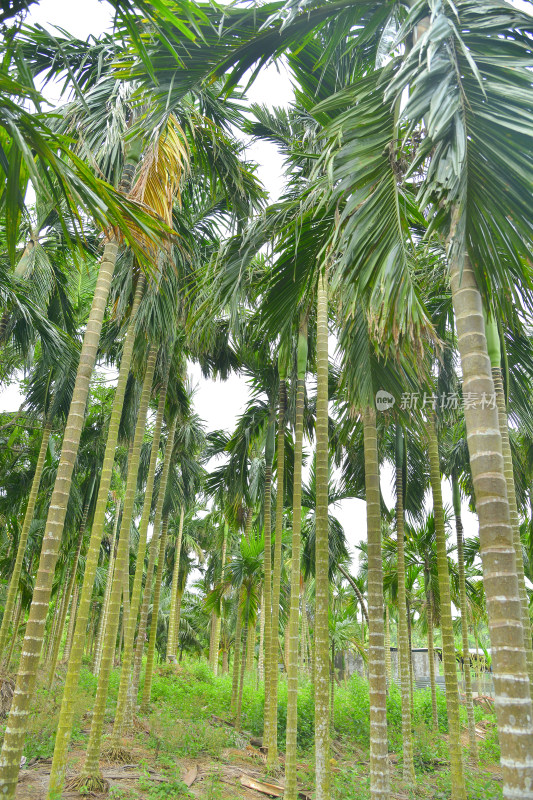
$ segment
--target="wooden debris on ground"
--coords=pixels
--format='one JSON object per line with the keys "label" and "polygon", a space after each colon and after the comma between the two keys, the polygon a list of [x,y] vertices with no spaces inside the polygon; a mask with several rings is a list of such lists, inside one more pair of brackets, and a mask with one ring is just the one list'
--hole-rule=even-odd
{"label": "wooden debris on ground", "polygon": [[478,705],[487,713],[494,713],[495,708],[494,703],[494,698],[486,695],[479,695],[476,697],[474,697],[473,701],[474,705]]}
{"label": "wooden debris on ground", "polygon": [[194,766],[187,770],[183,778],[183,781],[188,788],[190,788],[198,777],[198,766],[195,764]]}
{"label": "wooden debris on ground", "polygon": [[[242,774],[240,781],[241,785],[271,797],[283,797],[285,789],[282,785],[273,784],[259,781],[247,774]],[[298,797],[302,800],[311,800],[311,796],[307,793],[303,791],[298,791]]]}

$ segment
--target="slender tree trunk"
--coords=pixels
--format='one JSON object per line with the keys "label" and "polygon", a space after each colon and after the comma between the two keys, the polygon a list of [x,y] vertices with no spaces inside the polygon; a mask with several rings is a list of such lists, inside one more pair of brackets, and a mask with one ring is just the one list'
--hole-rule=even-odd
{"label": "slender tree trunk", "polygon": [[260,624],[259,647],[258,663],[257,682],[257,690],[259,687],[259,683],[264,680],[264,644],[265,622],[264,593],[264,588],[261,593],[260,610],[260,619],[259,626]]}
{"label": "slender tree trunk", "polygon": [[300,326],[298,341],[296,406],[295,411],[293,505],[292,551],[291,556],[290,612],[286,635],[289,641],[289,649],[287,661],[287,712],[286,735],[285,785],[284,800],[297,800],[297,704],[298,682],[298,629],[299,625],[301,531],[302,495],[303,427],[305,398],[305,379],[307,367],[307,321],[303,320]]}
{"label": "slender tree trunk", "polygon": [[222,672],[223,674],[227,674],[229,670],[228,657],[228,650],[224,648],[223,653]]}
{"label": "slender tree trunk", "polygon": [[95,634],[95,622],[97,605],[96,601],[91,604],[91,609],[89,621],[88,631],[87,646],[86,651],[89,658],[93,657],[92,656]]}
{"label": "slender tree trunk", "polygon": [[264,521],[264,601],[263,606],[265,622],[264,637],[264,663],[265,669],[264,686],[265,692],[263,745],[268,748],[271,743],[270,726],[270,695],[271,673],[274,668],[271,658],[273,652],[272,645],[272,627],[271,623],[272,603],[272,536],[271,505],[272,467],[273,462],[275,442],[275,411],[271,408],[269,414],[265,448]]}
{"label": "slender tree trunk", "polygon": [[69,602],[72,598],[73,590],[76,579],[79,559],[83,544],[90,504],[86,503],[81,517],[78,542],[76,551],[72,562],[69,582],[65,592],[65,601],[64,606],[61,612],[59,623],[59,631],[54,644],[50,659],[48,685],[50,691],[54,681],[60,645],[65,623]]}
{"label": "slender tree trunk", "polygon": [[[514,476],[512,454],[510,445],[506,403],[501,368],[499,364],[492,366],[492,373],[495,389],[500,431],[502,440],[502,450],[511,524],[513,532],[513,541],[515,549],[518,585],[522,610],[522,620],[524,635],[524,642],[530,687],[530,692],[533,700],[533,655],[528,596],[525,583],[523,554],[521,540]],[[500,354],[498,341],[498,363]],[[491,354],[491,348],[489,348],[489,357]]]}
{"label": "slender tree trunk", "polygon": [[389,691],[392,684],[392,670],[391,651],[390,628],[390,615],[388,601],[385,605],[385,660],[386,672],[387,688]]}
{"label": "slender tree trunk", "polygon": [[92,669],[93,674],[97,675],[100,667],[105,629],[107,618],[108,608],[113,578],[116,553],[116,543],[121,507],[121,499],[119,499],[116,507],[113,534],[110,549],[109,561],[106,579],[106,584],[99,622],[95,651],[95,656]]}
{"label": "slender tree trunk", "polygon": [[330,679],[330,686],[331,684],[330,693],[330,722],[331,730],[335,729],[334,728],[334,709],[335,687],[335,648],[332,642],[331,649],[331,656]]}
{"label": "slender tree trunk", "polygon": [[[220,641],[221,619],[219,615],[216,615],[215,622],[213,649],[213,658],[212,667],[215,677],[218,673],[218,664]],[[226,562],[227,541],[228,533],[228,526],[227,522],[224,522],[224,530],[221,563],[221,577],[223,576]]]}
{"label": "slender tree trunk", "polygon": [[330,800],[330,747],[328,702],[329,698],[329,639],[328,616],[329,588],[329,551],[328,494],[329,472],[328,413],[328,276],[326,267],[319,277],[317,299],[317,400],[316,423],[316,512],[315,585],[315,627],[314,631],[315,653],[315,754],[316,800]]}
{"label": "slender tree trunk", "polygon": [[[175,621],[175,647],[176,655],[179,647],[179,635],[181,612],[182,600],[185,589],[185,586],[178,585],[177,596],[176,600]],[[180,654],[180,662],[182,659],[183,651],[181,649]]]}
{"label": "slender tree trunk", "polygon": [[386,713],[387,693],[383,584],[383,560],[381,536],[381,505],[379,467],[375,410],[368,406],[363,412],[365,472],[365,490],[367,510],[368,572],[369,679],[370,699],[370,787],[372,800],[388,800],[390,792],[390,783],[388,761],[387,719]]}
{"label": "slender tree trunk", "polygon": [[255,627],[252,627],[249,625],[247,636],[246,668],[246,673],[252,673],[254,668],[255,652],[255,644],[256,634]]}
{"label": "slender tree trunk", "polygon": [[414,712],[414,682],[413,669],[412,646],[411,616],[411,611],[408,599],[406,603],[407,607],[407,616],[408,638],[408,645],[409,653],[408,651],[409,663],[409,684],[410,694],[411,716],[412,719]]}
{"label": "slender tree trunk", "polygon": [[470,757],[473,763],[477,764],[478,759],[474,712],[469,657],[468,620],[464,554],[464,541],[461,514],[461,501],[458,481],[456,476],[452,474],[453,503],[456,523],[457,553],[460,599],[462,644],[464,657],[464,674],[467,711],[469,737]]}
{"label": "slender tree trunk", "polygon": [[72,595],[70,610],[69,623],[66,637],[64,650],[62,659],[63,663],[68,663],[72,646],[73,635],[78,605],[79,593],[79,585],[75,583]]}
{"label": "slender tree trunk", "polygon": [[4,612],[0,629],[0,657],[3,657],[10,625],[12,621],[14,605],[18,593],[21,573],[31,524],[33,517],[49,441],[52,425],[52,419],[46,419],[39,452],[20,537],[15,562],[9,583]]}
{"label": "slender tree trunk", "polygon": [[97,350],[112,277],[117,257],[118,245],[114,240],[106,244],[100,266],[91,309],[83,341],[73,394],[65,430],[57,475],[50,503],[43,541],[40,559],[19,667],[19,671],[0,757],[0,793],[5,800],[14,800],[31,701],[34,695],[39,659],[42,648],[45,622],[68,504],[74,466],[77,457],[92,373],[96,359]]}
{"label": "slender tree trunk", "polygon": [[431,590],[429,589],[426,594],[426,601],[428,649],[430,683],[432,707],[432,719],[435,730],[438,728],[438,716],[436,694],[435,667],[434,656],[434,644],[433,640],[434,636],[433,623],[433,599]]}
{"label": "slender tree trunk", "polygon": [[50,620],[48,626],[48,634],[45,640],[43,653],[40,661],[45,668],[48,664],[60,616],[66,588],[61,593],[61,585],[57,591],[53,607],[49,611],[48,615]]}
{"label": "slender tree trunk", "polygon": [[22,609],[22,604],[20,594],[16,603],[14,617],[12,632],[12,636],[4,667],[5,671],[8,672],[18,633]]}
{"label": "slender tree trunk", "polygon": [[427,426],[430,475],[435,525],[438,576],[440,599],[440,614],[445,684],[446,688],[446,703],[448,719],[450,760],[451,766],[452,800],[466,800],[466,791],[463,770],[459,707],[459,699],[453,625],[451,610],[451,599],[446,542],[446,538],[437,435],[435,424],[435,416],[431,413]]}
{"label": "slender tree trunk", "polygon": [[[152,504],[152,499],[166,399],[168,380],[168,368],[160,391],[152,444],[151,454],[144,496],[143,509],[139,526],[139,539],[133,588],[127,627],[125,631],[125,640],[122,669],[120,679],[111,746],[118,748],[123,731],[128,701],[128,693],[131,692],[135,634],[141,597],[148,527]],[[146,579],[148,595],[150,593],[157,542],[151,549]],[[145,636],[147,609],[146,614],[141,616],[138,634],[141,641],[141,654]],[[132,705],[134,699],[130,694]]]}
{"label": "slender tree trunk", "polygon": [[[122,601],[122,624],[121,635],[118,641],[117,661],[121,666],[122,662],[122,658],[125,636],[130,615],[130,547],[128,547],[128,553],[126,562],[124,566],[123,574],[122,578],[123,582]],[[131,526],[130,528],[130,535],[131,533]]]}
{"label": "slender tree trunk", "polygon": [[163,466],[157,499],[150,556],[150,562],[148,567],[143,602],[137,638],[132,684],[132,701],[137,699],[141,670],[149,606],[152,593],[152,582],[155,566],[160,549],[159,534],[163,513],[163,507],[172,460],[174,439],[177,422],[176,416],[169,427],[163,462]]}
{"label": "slender tree trunk", "polygon": [[210,615],[209,634],[209,655],[208,662],[211,669],[213,671],[214,659],[214,647],[215,631],[216,619],[217,615],[213,610]]}
{"label": "slender tree trunk", "polygon": [[132,521],[141,448],[145,432],[147,415],[156,361],[156,352],[153,347],[148,354],[132,450],[132,454],[128,470],[123,512],[118,545],[114,576],[110,599],[103,651],[85,763],[77,783],[90,790],[101,789],[102,785],[99,769],[99,760],[106,702],[116,640],[119,618],[121,594],[129,595],[129,586],[124,593],[124,576],[129,565],[130,529]]}
{"label": "slender tree trunk", "polygon": [[307,671],[307,651],[306,653],[307,645],[306,619],[305,608],[305,583],[300,591],[300,669],[304,675]]}
{"label": "slender tree trunk", "polygon": [[147,651],[147,656],[145,674],[145,678],[141,706],[142,711],[146,713],[150,704],[156,641],[159,612],[162,577],[165,560],[167,538],[169,519],[169,513],[163,514],[162,524],[161,537],[154,589],[152,609],[152,614]]}
{"label": "slender tree trunk", "polygon": [[[465,404],[466,429],[478,516],[482,563],[489,624],[496,707],[503,772],[503,793],[505,798],[533,799],[533,715],[525,649],[521,602],[517,576],[516,559],[504,471],[501,436],[497,410]],[[450,276],[463,378],[463,392],[479,398],[493,396],[494,388],[486,341],[481,297],[468,255],[453,244],[450,259]]]}
{"label": "slender tree trunk", "polygon": [[403,449],[404,445],[403,434],[398,424],[396,430],[397,461],[396,466],[396,504],[398,580],[398,643],[399,671],[401,691],[403,756],[403,774],[404,780],[410,787],[414,787],[415,781],[411,720],[410,684],[409,661],[410,654],[407,619],[405,558],[404,549],[403,462]]}
{"label": "slender tree trunk", "polygon": [[91,600],[100,552],[101,541],[104,529],[105,518],[119,428],[126,387],[130,369],[135,338],[135,320],[144,289],[145,281],[141,274],[138,281],[128,329],[124,344],[118,380],[113,402],[100,478],[100,482],[86,560],[80,599],[73,639],[71,655],[69,659],[59,718],[47,800],[51,800],[60,793],[63,784],[77,698],[77,691],[86,635]]}
{"label": "slender tree trunk", "polygon": [[242,633],[242,613],[241,608],[244,590],[244,587],[241,587],[238,598],[237,605],[237,613],[235,635],[233,667],[232,684],[231,709],[233,715],[236,717],[238,688],[239,684],[239,674]]}
{"label": "slender tree trunk", "polygon": [[180,511],[180,517],[178,535],[175,548],[174,566],[171,593],[171,603],[169,615],[169,619],[167,643],[167,651],[166,658],[167,662],[174,662],[177,654],[178,636],[178,631],[176,625],[176,611],[178,596],[180,560],[185,510],[183,504]]}
{"label": "slender tree trunk", "polygon": [[[280,375],[278,409],[277,454],[277,485],[274,554],[274,558],[272,574],[272,611],[270,621],[271,628],[270,639],[270,653],[268,665],[271,674],[267,673],[268,685],[269,739],[267,743],[267,768],[271,768],[277,763],[278,757],[277,736],[279,665],[278,649],[279,629],[279,614],[283,519],[284,503],[285,421],[286,399],[285,366],[280,360]],[[270,623],[267,618],[266,624]]]}
{"label": "slender tree trunk", "polygon": [[365,619],[368,627],[369,623],[369,617],[364,598],[356,582],[342,564],[336,564],[339,571],[348,582],[353,590],[356,596],[360,606],[362,618],[362,625]]}
{"label": "slender tree trunk", "polygon": [[240,673],[240,677],[237,696],[236,713],[236,719],[235,726],[237,731],[240,731],[241,727],[241,718],[243,691],[246,667],[246,662],[247,644],[249,632],[250,602],[250,591],[248,588],[246,596],[245,617],[244,624],[242,650],[242,659]]}

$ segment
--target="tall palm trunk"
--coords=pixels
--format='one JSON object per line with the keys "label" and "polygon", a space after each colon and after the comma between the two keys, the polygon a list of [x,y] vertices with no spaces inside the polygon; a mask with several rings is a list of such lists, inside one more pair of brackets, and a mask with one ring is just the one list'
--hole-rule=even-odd
{"label": "tall palm trunk", "polygon": [[46,418],[34,475],[33,478],[18,546],[16,559],[10,579],[0,631],[0,658],[3,657],[9,630],[12,621],[14,606],[18,592],[21,573],[31,524],[33,517],[49,441],[52,427],[52,418]]}
{"label": "tall palm trunk", "polygon": [[335,679],[336,675],[335,670],[335,646],[333,641],[331,644],[331,652],[330,675],[330,724],[332,731],[334,728],[334,712],[335,690]]}
{"label": "tall palm trunk", "polygon": [[180,515],[178,535],[175,547],[174,567],[171,591],[171,603],[169,615],[167,646],[167,651],[166,658],[167,662],[175,662],[178,644],[178,632],[176,624],[176,609],[178,600],[180,559],[181,553],[183,531],[185,510],[182,504],[180,511]]}
{"label": "tall palm trunk", "polygon": [[130,461],[128,469],[123,512],[112,588],[100,670],[85,763],[81,775],[76,781],[76,786],[82,786],[90,790],[102,790],[102,780],[99,773],[99,758],[106,702],[118,628],[121,594],[128,595],[129,589],[125,587],[123,577],[129,562],[130,530],[133,515],[141,448],[145,431],[147,415],[156,360],[156,350],[151,348],[148,355]]}
{"label": "tall palm trunk", "polygon": [[[139,541],[137,551],[136,566],[127,627],[125,631],[124,652],[113,730],[112,745],[118,747],[123,730],[132,675],[135,633],[141,597],[148,527],[152,504],[152,499],[166,399],[168,380],[168,369],[160,391],[147,478],[144,494],[143,510],[139,527]],[[151,568],[147,575],[147,583],[151,581],[156,546],[152,548]],[[144,640],[146,617],[143,628],[139,627],[139,636]]]}
{"label": "tall palm trunk", "polygon": [[390,618],[389,605],[387,601],[385,605],[385,664],[386,668],[387,690],[390,690],[392,682],[392,669],[391,650],[390,627]]}
{"label": "tall palm trunk", "polygon": [[298,634],[300,610],[300,563],[301,541],[303,427],[305,396],[305,379],[307,367],[307,321],[303,320],[299,330],[297,362],[297,383],[295,417],[293,497],[293,514],[290,597],[290,611],[288,627],[289,647],[287,662],[287,713],[286,736],[285,787],[284,800],[297,800],[297,788],[296,760],[297,752],[297,704],[298,682]]}
{"label": "tall palm trunk", "polygon": [[451,604],[450,580],[449,576],[443,503],[442,494],[437,432],[435,425],[435,417],[434,413],[428,417],[427,432],[430,479],[433,503],[437,557],[437,565],[440,600],[440,615],[444,672],[446,691],[446,702],[448,721],[451,776],[452,800],[466,800],[466,791],[463,770],[459,707],[459,698],[457,672]]}
{"label": "tall palm trunk", "polygon": [[468,617],[465,572],[463,528],[461,514],[461,500],[457,476],[453,472],[452,477],[452,488],[454,512],[456,524],[457,554],[460,600],[462,642],[464,661],[463,671],[464,675],[469,737],[470,758],[475,765],[478,759],[476,735],[469,656]]}
{"label": "tall palm trunk", "polygon": [[54,604],[52,608],[50,608],[48,616],[50,620],[48,626],[48,634],[45,643],[41,660],[43,665],[46,667],[48,665],[60,618],[65,599],[66,586],[60,585],[57,590]]}
{"label": "tall palm trunk", "polygon": [[163,466],[157,500],[150,553],[150,558],[147,573],[137,639],[132,682],[132,703],[137,699],[144,648],[149,606],[152,594],[152,586],[154,571],[160,549],[159,534],[163,513],[163,507],[172,460],[174,439],[177,422],[176,416],[169,427],[163,461]]}
{"label": "tall palm trunk", "polygon": [[54,642],[54,645],[50,656],[48,686],[50,691],[53,684],[61,640],[63,633],[69,603],[72,597],[73,590],[76,579],[79,560],[84,538],[89,510],[89,503],[86,503],[81,517],[78,542],[77,547],[70,570],[70,577],[68,585],[65,592],[65,600],[59,621],[59,631]]}
{"label": "tall palm trunk", "polygon": [[144,290],[145,280],[142,274],[138,280],[127,333],[124,344],[117,385],[113,401],[104,456],[100,476],[100,482],[86,559],[83,580],[70,657],[68,664],[59,718],[50,778],[50,787],[47,797],[52,798],[60,792],[64,779],[68,749],[72,732],[78,685],[83,655],[92,595],[100,551],[116,447],[123,404],[131,363],[135,338],[135,320]]}
{"label": "tall palm trunk", "polygon": [[237,695],[235,722],[235,727],[238,732],[241,728],[241,718],[243,691],[246,667],[246,658],[247,644],[250,628],[250,598],[251,590],[249,587],[246,591],[245,612],[243,634],[242,652],[239,683]]}
{"label": "tall palm trunk", "polygon": [[69,621],[62,660],[64,663],[68,663],[72,646],[73,637],[77,611],[78,607],[79,591],[79,585],[76,583],[73,590],[70,608]]}
{"label": "tall palm trunk", "polygon": [[107,618],[108,607],[112,584],[116,554],[116,542],[120,517],[121,505],[121,499],[119,498],[115,511],[115,516],[112,539],[111,541],[108,567],[106,579],[106,584],[99,621],[95,650],[95,655],[92,668],[93,674],[97,675],[100,667],[104,635]]}
{"label": "tall palm trunk", "polygon": [[16,642],[19,628],[22,610],[22,603],[20,594],[19,594],[15,608],[12,632],[12,636],[8,652],[4,664],[6,672],[8,671]]}
{"label": "tall palm trunk", "polygon": [[249,626],[247,634],[246,666],[246,673],[253,673],[254,667],[255,654],[256,634],[255,626]]}
{"label": "tall palm trunk", "polygon": [[[220,615],[216,615],[213,637],[213,654],[212,669],[215,676],[218,674],[218,657],[220,642],[221,619]],[[221,562],[221,576],[223,576],[225,567],[227,547],[228,527],[227,522],[224,522],[224,529]],[[261,643],[260,645],[260,657],[261,655]]]}
{"label": "tall palm trunk", "polygon": [[163,517],[159,554],[157,566],[152,609],[152,615],[149,636],[145,674],[145,679],[141,704],[141,709],[146,713],[150,704],[153,669],[159,612],[162,577],[165,559],[166,548],[169,519],[168,512]]}
{"label": "tall palm trunk", "polygon": [[428,643],[428,653],[431,697],[432,705],[432,719],[435,730],[438,726],[438,715],[436,695],[435,667],[434,654],[434,642],[433,613],[433,595],[431,589],[427,589],[426,594],[427,633]]}
{"label": "tall palm trunk", "polygon": [[328,486],[329,482],[328,423],[328,280],[327,267],[318,278],[317,307],[317,399],[316,422],[316,514],[315,581],[315,628],[314,632],[315,652],[315,754],[316,800],[330,800],[329,685],[329,629],[328,625],[329,573]]}
{"label": "tall palm trunk", "polygon": [[125,635],[130,614],[130,548],[128,548],[128,552],[124,567],[122,574],[122,625],[121,634],[118,640],[118,648],[116,658],[118,664],[122,664],[122,657]]}
{"label": "tall palm trunk", "polygon": [[99,340],[112,277],[117,258],[118,246],[117,241],[111,241],[106,244],[100,266],[90,313],[83,341],[73,394],[64,434],[58,470],[49,508],[42,545],[41,554],[19,667],[16,685],[0,757],[0,794],[7,800],[14,800],[31,701],[34,695],[39,659],[42,647],[45,622],[67,509],[73,473],[83,426],[91,376],[94,368]]}
{"label": "tall palm trunk", "polygon": [[363,412],[365,471],[365,489],[367,513],[368,570],[369,679],[370,699],[370,784],[372,800],[382,800],[389,797],[390,785],[388,760],[387,720],[386,716],[387,688],[384,615],[383,578],[383,560],[381,536],[381,503],[376,421],[375,410],[369,406]]}
{"label": "tall palm trunk", "polygon": [[239,683],[241,646],[242,640],[242,612],[241,608],[244,592],[244,587],[240,588],[237,603],[237,612],[235,633],[234,654],[233,665],[232,684],[231,707],[232,714],[236,715],[238,689]]}
{"label": "tall palm trunk", "polygon": [[[465,403],[466,429],[479,523],[480,546],[490,634],[496,710],[502,759],[504,797],[533,798],[533,764],[530,756],[533,751],[533,715],[525,649],[521,605],[516,566],[516,554],[511,526],[497,410]],[[468,392],[475,397],[490,397],[494,391],[484,325],[482,300],[468,255],[455,245],[450,256],[450,277],[463,377],[463,396]]]}
{"label": "tall palm trunk", "polygon": [[398,643],[399,669],[401,692],[402,725],[403,767],[403,779],[409,786],[414,787],[415,779],[413,753],[410,690],[410,677],[409,662],[410,654],[407,616],[405,556],[404,547],[404,486],[403,482],[404,444],[403,431],[398,423],[396,429],[396,514],[397,536],[397,567],[398,589]]}
{"label": "tall palm trunk", "polygon": [[259,683],[264,680],[264,643],[265,625],[264,592],[263,588],[261,592],[260,609],[259,611],[260,615],[259,629],[260,627],[259,638],[259,650],[258,659],[257,682],[257,690],[259,687]]}
{"label": "tall palm trunk", "polygon": [[498,412],[499,427],[502,441],[502,450],[511,524],[513,533],[513,540],[516,557],[516,572],[522,610],[522,620],[524,635],[524,643],[530,686],[530,693],[533,701],[533,655],[528,596],[525,583],[523,554],[521,541],[512,456],[509,435],[507,408],[502,376],[500,339],[495,319],[486,320],[487,342]]}
{"label": "tall palm trunk", "polygon": [[264,636],[264,688],[265,692],[264,711],[264,721],[263,744],[268,748],[271,739],[270,734],[270,676],[273,666],[271,668],[272,642],[272,628],[271,623],[272,601],[272,533],[271,504],[272,469],[275,444],[275,411],[270,407],[265,447],[264,511],[264,601],[262,607],[262,612],[265,621]]}
{"label": "tall palm trunk", "polygon": [[[284,502],[285,429],[286,391],[285,372],[286,366],[282,355],[279,360],[280,381],[279,386],[278,417],[277,446],[277,488],[275,526],[274,557],[272,576],[272,611],[270,619],[271,629],[269,647],[270,649],[268,667],[270,675],[267,671],[268,688],[265,685],[265,695],[268,690],[268,706],[269,720],[267,748],[267,767],[271,768],[277,763],[278,755],[277,739],[278,693],[279,672],[278,668],[279,610],[281,574],[282,539]],[[270,624],[267,618],[266,625]]]}
{"label": "tall palm trunk", "polygon": [[[177,596],[176,599],[175,622],[175,647],[176,657],[178,652],[179,646],[179,634],[182,602],[185,586],[178,584]],[[180,650],[180,660],[181,660],[183,652]]]}
{"label": "tall palm trunk", "polygon": [[216,620],[217,616],[215,611],[212,611],[210,615],[209,632],[209,653],[208,662],[211,670],[213,670],[214,660],[214,646],[215,630]]}

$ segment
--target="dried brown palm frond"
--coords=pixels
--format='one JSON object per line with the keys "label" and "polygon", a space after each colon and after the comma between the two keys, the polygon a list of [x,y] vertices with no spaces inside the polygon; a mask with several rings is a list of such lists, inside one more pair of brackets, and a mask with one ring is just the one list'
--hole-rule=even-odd
{"label": "dried brown palm frond", "polygon": [[[175,202],[181,203],[181,184],[189,165],[189,150],[185,135],[175,117],[171,115],[162,133],[145,152],[135,183],[129,197],[156,214],[171,228],[172,224],[172,211]],[[138,232],[140,243],[148,250],[153,247],[153,242],[139,230]]]}

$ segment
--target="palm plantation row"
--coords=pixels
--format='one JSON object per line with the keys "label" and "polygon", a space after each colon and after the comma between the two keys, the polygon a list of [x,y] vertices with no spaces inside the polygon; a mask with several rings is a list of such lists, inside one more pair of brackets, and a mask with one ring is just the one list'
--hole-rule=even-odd
{"label": "palm plantation row", "polygon": [[[243,726],[243,689],[248,680],[265,682],[263,743],[270,771],[278,766],[279,663],[287,674],[285,798],[297,798],[298,674],[308,669],[314,688],[314,777],[316,800],[331,798],[331,729],[337,655],[357,648],[366,662],[370,697],[370,797],[391,798],[386,699],[391,692],[390,631],[398,645],[404,783],[414,788],[412,641],[427,636],[433,725],[438,724],[433,652],[438,637],[445,681],[451,797],[466,798],[465,768],[478,760],[468,648],[488,631],[505,798],[533,798],[533,659],[527,578],[531,578],[531,223],[532,147],[531,16],[499,0],[412,3],[349,1],[226,7],[153,1],[115,3],[114,33],[87,41],[26,25],[17,4],[3,12],[2,109],[2,382],[24,379],[25,402],[2,420],[2,571],[6,584],[0,643],[5,668],[16,667],[16,681],[0,754],[0,787],[5,798],[14,798],[37,688],[63,686],[47,797],[59,798],[65,781],[80,675],[88,659],[98,677],[84,766],[69,786],[84,791],[104,791],[99,757],[128,760],[127,737],[137,714],[149,711],[156,659],[174,664],[184,650],[205,654],[213,672],[231,670],[234,726]],[[246,377],[251,397],[233,432],[207,431],[195,413],[186,367],[198,361],[206,378]],[[295,100],[288,110],[246,105],[242,87],[271,59],[283,56],[295,85]],[[266,196],[242,145],[245,135],[274,143],[285,158],[285,191],[274,203]],[[367,501],[359,575],[355,575],[334,503],[350,497]],[[116,661],[120,674],[112,733],[104,738],[105,711]],[[51,81],[62,86],[65,103],[49,114],[37,90]],[[464,539],[460,508],[466,499],[479,519],[479,538]],[[387,509],[379,486],[385,464],[394,473],[395,508]],[[469,750],[462,745],[460,702],[466,704]],[[443,506],[442,477],[451,481],[454,508]],[[194,593],[187,592],[187,576],[195,565],[202,571]],[[464,698],[458,682],[457,649],[464,655]]]}

